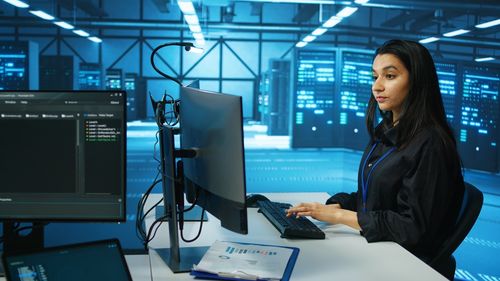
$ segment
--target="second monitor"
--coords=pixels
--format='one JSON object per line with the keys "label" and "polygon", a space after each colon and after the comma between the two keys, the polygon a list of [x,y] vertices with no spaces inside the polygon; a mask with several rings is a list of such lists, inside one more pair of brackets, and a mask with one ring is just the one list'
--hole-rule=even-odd
{"label": "second monitor", "polygon": [[182,149],[192,149],[196,151],[196,158],[183,158],[187,198],[189,202],[193,202],[197,194],[197,204],[208,211],[221,220],[222,226],[237,233],[247,234],[246,189],[242,118],[242,98],[238,96],[210,92],[186,87],[181,89],[180,100],[180,119],[181,131],[180,140]]}
{"label": "second monitor", "polygon": [[[198,263],[208,247],[180,247],[179,234],[184,242],[193,242],[197,237],[183,238],[183,213],[188,210],[184,208],[184,192],[189,203],[197,205],[209,212],[219,219],[223,227],[232,231],[243,234],[248,234],[248,228],[246,202],[246,188],[242,117],[242,97],[217,93],[182,86],[180,94],[180,103],[179,108],[180,130],[164,125],[159,121],[160,133],[163,191],[165,208],[166,212],[164,216],[169,222],[170,248],[157,250],[173,272],[185,272],[190,271],[192,265]],[[180,133],[180,142],[181,149],[175,149],[173,133]],[[160,105],[158,113],[165,111],[163,107],[167,102],[163,100],[164,105]],[[157,120],[164,120],[161,116],[157,116]]]}

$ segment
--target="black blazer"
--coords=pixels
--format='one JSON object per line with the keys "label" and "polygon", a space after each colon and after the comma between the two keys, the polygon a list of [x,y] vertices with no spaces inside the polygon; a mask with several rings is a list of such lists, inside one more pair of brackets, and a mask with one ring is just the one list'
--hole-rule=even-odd
{"label": "black blazer", "polygon": [[[439,137],[437,129],[430,127],[423,129],[406,147],[399,149],[395,147],[397,135],[397,126],[386,130],[380,125],[376,130],[376,139],[370,142],[362,157],[358,174],[358,191],[350,194],[344,193],[337,194],[328,199],[327,204],[338,203],[344,208],[357,212],[358,222],[362,229],[361,233],[368,242],[385,241],[394,241],[425,261],[431,259],[444,240],[450,233],[458,216],[464,192],[464,184],[460,166],[449,161],[446,152],[455,150],[445,149],[444,144]],[[365,194],[366,199],[363,199],[363,182],[366,190]]]}

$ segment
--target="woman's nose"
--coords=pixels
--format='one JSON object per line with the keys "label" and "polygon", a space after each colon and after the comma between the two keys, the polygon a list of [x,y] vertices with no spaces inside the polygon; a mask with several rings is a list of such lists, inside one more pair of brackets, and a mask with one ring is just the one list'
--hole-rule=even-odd
{"label": "woman's nose", "polygon": [[384,88],[383,84],[380,80],[380,78],[378,78],[374,80],[372,86],[372,91],[375,92],[380,92],[384,90]]}

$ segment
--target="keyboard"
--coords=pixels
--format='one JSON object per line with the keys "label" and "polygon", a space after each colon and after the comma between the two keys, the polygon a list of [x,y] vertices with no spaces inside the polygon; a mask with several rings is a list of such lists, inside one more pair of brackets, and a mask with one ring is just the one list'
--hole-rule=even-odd
{"label": "keyboard", "polygon": [[320,239],[325,239],[325,233],[320,229],[306,217],[301,217],[297,218],[293,216],[289,217],[286,216],[286,210],[292,206],[291,204],[275,202],[267,200],[258,201],[259,210],[277,229],[281,234],[281,238],[297,238]]}

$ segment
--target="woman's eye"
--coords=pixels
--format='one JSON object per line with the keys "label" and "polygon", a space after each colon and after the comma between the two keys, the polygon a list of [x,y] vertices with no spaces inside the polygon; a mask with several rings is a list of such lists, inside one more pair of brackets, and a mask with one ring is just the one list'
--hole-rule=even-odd
{"label": "woman's eye", "polygon": [[374,80],[377,80],[378,77],[376,76],[372,76],[373,81]]}
{"label": "woman's eye", "polygon": [[387,79],[391,79],[395,78],[395,75],[391,74],[387,74],[386,77]]}

